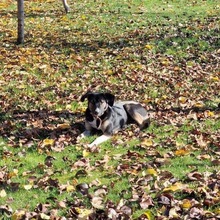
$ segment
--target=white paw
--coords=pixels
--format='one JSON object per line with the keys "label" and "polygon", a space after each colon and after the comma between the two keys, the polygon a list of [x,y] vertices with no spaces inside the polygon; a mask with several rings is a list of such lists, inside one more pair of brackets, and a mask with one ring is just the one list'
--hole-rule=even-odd
{"label": "white paw", "polygon": [[77,142],[86,137],[90,136],[90,131],[86,131],[88,130],[85,131],[78,136],[77,138]]}
{"label": "white paw", "polygon": [[87,145],[89,149],[90,148],[96,147],[96,144],[92,143]]}

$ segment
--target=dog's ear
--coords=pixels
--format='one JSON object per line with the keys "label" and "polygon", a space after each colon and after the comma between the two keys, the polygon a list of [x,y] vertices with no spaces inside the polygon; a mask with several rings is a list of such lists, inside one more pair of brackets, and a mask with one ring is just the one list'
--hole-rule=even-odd
{"label": "dog's ear", "polygon": [[92,93],[90,92],[88,92],[82,96],[80,100],[80,101],[84,102],[86,98],[88,99],[90,95],[91,97]]}
{"label": "dog's ear", "polygon": [[107,101],[107,103],[111,106],[113,106],[115,98],[115,96],[109,93],[104,93],[104,96]]}

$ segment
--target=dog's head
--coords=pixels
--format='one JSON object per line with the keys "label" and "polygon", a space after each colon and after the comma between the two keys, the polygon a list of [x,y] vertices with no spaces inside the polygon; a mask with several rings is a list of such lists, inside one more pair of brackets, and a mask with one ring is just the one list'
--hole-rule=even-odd
{"label": "dog's head", "polygon": [[115,97],[112,94],[108,93],[96,93],[88,92],[81,97],[81,101],[83,101],[86,99],[88,99],[88,108],[93,116],[98,117],[102,116],[108,108],[108,106],[113,106]]}

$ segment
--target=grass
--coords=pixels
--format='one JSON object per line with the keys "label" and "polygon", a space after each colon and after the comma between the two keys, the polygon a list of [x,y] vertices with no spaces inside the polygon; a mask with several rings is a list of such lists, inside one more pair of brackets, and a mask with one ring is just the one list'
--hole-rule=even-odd
{"label": "grass", "polygon": [[[185,183],[200,197],[202,193],[195,188],[202,182],[187,183],[187,174],[195,170],[203,174],[207,171],[214,174],[220,167],[212,162],[220,158],[217,153],[219,137],[218,132],[220,128],[219,111],[219,71],[216,59],[219,46],[218,32],[219,26],[219,3],[213,0],[201,1],[170,0],[142,1],[138,0],[122,1],[86,1],[70,2],[72,12],[66,16],[57,1],[37,1],[25,2],[26,17],[25,24],[25,44],[16,46],[16,4],[11,1],[0,2],[1,28],[0,32],[1,50],[0,58],[1,112],[0,169],[5,176],[0,178],[0,190],[6,190],[6,196],[1,196],[0,205],[9,205],[14,211],[21,209],[32,212],[39,203],[49,203],[53,209],[57,209],[60,216],[66,216],[73,204],[73,199],[81,204],[80,208],[92,209],[91,200],[76,189],[78,184],[85,183],[89,185],[89,194],[94,195],[97,189],[104,188],[108,192],[104,198],[106,205],[110,200],[115,208],[123,202],[132,209],[132,219],[137,219],[144,213],[162,214],[161,205],[157,203],[158,197],[170,179],[162,179],[161,174],[165,171],[170,172],[177,181]],[[97,90],[114,92],[119,99],[134,99],[143,102],[152,115],[152,123],[148,129],[140,133],[134,132],[136,126],[131,126],[113,137],[111,141],[102,144],[98,153],[85,152],[84,144],[91,142],[96,136],[90,137],[77,144],[75,138],[81,132],[71,124],[82,121],[86,103],[79,103],[79,97],[92,86]],[[142,210],[138,201],[132,201],[133,192],[140,189],[140,197],[147,192],[156,205]],[[172,194],[180,203],[187,195],[181,191]],[[137,185],[138,179],[149,178],[147,186]],[[57,130],[57,126],[64,123],[70,123],[69,129]],[[46,138],[54,140],[55,144],[44,147],[43,143]],[[53,157],[52,166],[47,166],[45,161],[49,156]],[[57,205],[58,200],[65,202],[66,207],[62,208]],[[58,181],[59,185],[47,182],[47,178]],[[153,169],[154,174],[147,174],[149,168]],[[216,204],[207,208],[214,210]],[[203,201],[199,200],[201,207],[203,207]],[[204,159],[199,159],[201,155],[205,155]],[[46,186],[40,186],[41,180]],[[208,190],[207,185],[200,185]],[[31,185],[31,189],[24,188]]]}

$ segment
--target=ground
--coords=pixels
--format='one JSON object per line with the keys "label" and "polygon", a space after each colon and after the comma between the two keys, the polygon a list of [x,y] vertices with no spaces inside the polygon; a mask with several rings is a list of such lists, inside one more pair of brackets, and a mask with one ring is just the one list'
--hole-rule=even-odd
{"label": "ground", "polygon": [[[70,2],[71,12],[66,15],[61,3],[54,0],[42,0],[25,1],[25,43],[21,45],[16,44],[17,33],[16,2],[11,0],[3,0],[0,4],[0,52],[0,101],[1,105],[0,118],[0,198],[0,212],[4,219],[19,219],[32,216],[39,219],[59,218],[76,219],[155,219],[218,219],[220,214],[219,201],[220,114],[219,27],[219,14],[220,6],[218,1],[157,0],[153,1],[89,1],[83,0]],[[151,126],[139,133],[135,124],[113,136],[111,140],[98,147],[94,153],[84,147],[96,137],[94,136],[77,143],[76,138],[83,129],[83,122],[86,103],[79,102],[81,95],[89,90],[113,92],[118,100],[135,100],[141,102],[149,112],[151,119]]]}

